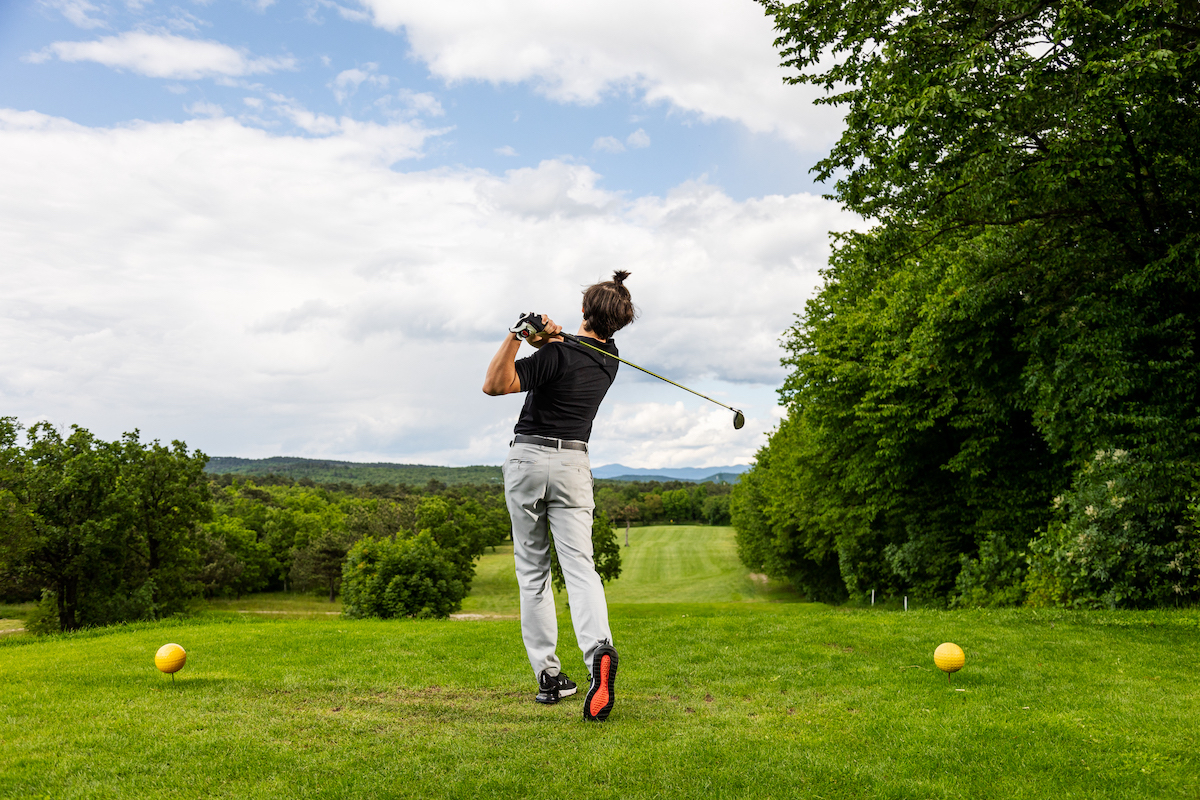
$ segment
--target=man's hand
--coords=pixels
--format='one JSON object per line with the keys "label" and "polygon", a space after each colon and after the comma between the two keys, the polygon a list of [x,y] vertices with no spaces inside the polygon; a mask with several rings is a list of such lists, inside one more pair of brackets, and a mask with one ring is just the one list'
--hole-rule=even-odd
{"label": "man's hand", "polygon": [[562,330],[562,327],[545,315],[539,317],[543,327],[542,331],[525,340],[534,347],[539,348],[548,342],[553,341],[562,341],[562,337],[558,335]]}
{"label": "man's hand", "polygon": [[546,316],[529,313],[521,317],[509,331],[489,365],[483,387],[484,393],[494,396],[516,393],[521,391],[520,381],[515,369],[515,358],[519,350],[521,341],[526,341],[537,349],[552,341],[562,341],[561,333],[562,327]]}
{"label": "man's hand", "polygon": [[557,336],[563,328],[547,316],[535,314],[531,312],[523,315],[510,330],[518,341],[527,341],[537,349],[549,341],[561,341],[561,337]]}

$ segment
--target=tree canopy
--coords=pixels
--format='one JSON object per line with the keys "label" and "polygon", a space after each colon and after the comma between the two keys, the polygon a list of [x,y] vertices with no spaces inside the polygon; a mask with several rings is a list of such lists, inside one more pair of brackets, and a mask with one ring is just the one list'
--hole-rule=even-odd
{"label": "tree canopy", "polygon": [[195,529],[211,514],[207,479],[202,475],[206,457],[200,452],[189,453],[183,442],[142,444],[136,431],[115,442],[103,442],[76,425],[66,437],[44,421],[29,428],[25,449],[17,444],[18,425],[10,418],[0,419],[0,447],[4,454],[0,469],[0,500],[6,503],[0,559],[0,584],[41,591],[52,604],[57,628],[67,630],[134,619],[159,618],[182,610],[196,589],[197,553],[192,546]]}
{"label": "tree canopy", "polygon": [[[815,172],[836,185],[833,197],[868,220],[869,229],[840,235],[817,295],[784,338],[790,375],[781,392],[789,413],[734,494],[734,519],[746,563],[792,579],[815,596],[863,595],[874,589],[965,603],[1043,602],[1076,605],[1151,605],[1200,595],[1195,529],[1185,519],[1200,460],[1200,252],[1196,209],[1200,198],[1200,12],[1195,2],[805,2],[786,4],[766,0],[790,82],[821,85],[846,112],[846,130]],[[1098,497],[1100,475],[1108,503],[1123,507],[1117,524],[1102,524],[1094,502],[1067,502],[1064,498]]]}

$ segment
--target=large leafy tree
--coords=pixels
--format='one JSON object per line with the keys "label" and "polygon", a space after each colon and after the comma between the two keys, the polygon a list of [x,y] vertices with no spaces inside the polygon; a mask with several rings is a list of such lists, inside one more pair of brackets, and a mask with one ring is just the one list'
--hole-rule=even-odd
{"label": "large leafy tree", "polygon": [[1132,604],[1163,602],[1160,589],[1112,586],[1115,575],[1137,575],[1120,553],[1137,552],[1165,558],[1188,549],[1184,507],[1195,480],[1200,440],[1200,324],[1200,218],[1200,12],[1194,2],[952,2],[854,1],[765,3],[781,35],[777,42],[793,82],[818,84],[846,111],[846,131],[816,172],[837,185],[833,196],[871,222],[870,230],[842,236],[825,276],[825,286],[786,338],[792,375],[782,391],[790,413],[733,504],[747,562],[790,575],[827,577],[836,551],[839,576],[851,593],[900,588],[933,597],[1009,602],[1021,598],[1026,546],[1039,528],[1049,533],[1033,554],[1041,598],[1080,602],[1043,562],[1061,561],[1068,505],[1055,511],[1050,498],[1076,486],[1099,451],[1119,449],[1141,543],[1111,548],[1115,560],[1102,569],[1074,563],[1090,600]]}
{"label": "large leafy tree", "polygon": [[142,444],[137,430],[125,435],[119,444],[120,471],[113,502],[120,526],[133,544],[138,567],[133,578],[145,590],[148,616],[155,618],[182,611],[184,602],[196,593],[196,574],[198,570],[197,536],[199,524],[212,519],[211,495],[204,469],[208,459],[202,452],[190,453],[183,442],[173,441],[169,447],[156,441]]}
{"label": "large leafy tree", "polygon": [[0,427],[0,449],[4,454],[4,469],[0,479],[0,501],[4,502],[5,545],[0,549],[0,572],[16,576],[23,586],[35,587],[54,600],[58,628],[64,630],[140,618],[156,618],[178,611],[197,590],[195,539],[199,523],[209,517],[208,485],[202,471],[207,458],[201,453],[189,453],[183,444],[140,443],[136,431],[117,442],[104,442],[76,425],[66,436],[44,421],[30,427],[24,450],[14,444],[15,423]]}

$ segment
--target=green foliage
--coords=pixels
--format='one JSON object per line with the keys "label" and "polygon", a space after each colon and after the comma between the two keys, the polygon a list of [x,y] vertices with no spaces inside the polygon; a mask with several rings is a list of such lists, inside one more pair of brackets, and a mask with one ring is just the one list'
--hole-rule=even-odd
{"label": "green foliage", "polygon": [[343,564],[350,549],[357,538],[353,534],[343,530],[326,530],[295,552],[291,569],[291,577],[295,588],[303,590],[319,588],[327,594],[330,602],[334,601],[341,583]]}
{"label": "green foliage", "polygon": [[[602,509],[594,512],[591,534],[593,553],[593,563],[602,583],[617,579],[621,573],[621,553],[615,530],[606,513]],[[556,590],[562,591],[566,584],[553,539],[553,532],[550,530],[551,540],[550,548],[552,584]]]}
{"label": "green foliage", "polygon": [[[837,531],[855,522],[857,509],[848,509],[846,514],[839,516],[835,498],[823,490],[819,479],[828,474],[819,470],[826,455],[814,447],[801,419],[786,419],[772,438],[771,446],[761,449],[754,466],[734,488],[730,501],[732,522],[736,529],[738,554],[743,563],[753,571],[790,582],[810,599],[823,602],[837,602],[847,598],[846,584],[839,570]],[[834,514],[826,515],[831,506]]]}
{"label": "green foliage", "polygon": [[229,457],[213,457],[208,466],[209,473],[264,479],[270,476],[286,478],[295,481],[307,481],[309,485],[341,483],[350,488],[366,486],[372,484],[405,484],[412,487],[426,486],[430,481],[440,482],[443,486],[478,485],[487,484],[502,485],[501,469],[496,466],[448,467],[384,463],[360,463],[288,457],[275,457],[263,459],[248,459]]}
{"label": "green foliage", "polygon": [[701,504],[701,518],[710,525],[721,526],[730,524],[730,494],[712,495],[704,498]]}
{"label": "green foliage", "polygon": [[141,444],[136,430],[117,442],[104,442],[75,425],[66,439],[48,423],[37,423],[28,430],[26,449],[15,445],[16,423],[9,419],[0,438],[3,447],[6,543],[0,553],[1,573],[18,575],[25,586],[36,587],[57,605],[58,627],[64,630],[136,619],[159,618],[180,611],[197,592],[196,527],[210,514],[207,482],[202,479],[204,454],[189,454],[183,442]]}
{"label": "green foliage", "polygon": [[43,590],[41,598],[27,618],[24,626],[28,632],[37,635],[45,635],[61,632],[58,603],[56,594],[50,590]]}
{"label": "green foliage", "polygon": [[462,583],[465,592],[469,591],[474,575],[474,563],[490,542],[474,513],[471,503],[454,504],[442,497],[428,497],[421,500],[416,509],[416,529],[430,534],[446,557],[455,566],[455,578]]}
{"label": "green foliage", "polygon": [[1175,525],[1173,517],[1162,512],[1158,498],[1139,496],[1146,488],[1145,475],[1154,471],[1143,469],[1125,450],[1099,451],[1077,473],[1070,492],[1056,500],[1063,517],[1030,543],[1030,571],[1026,580],[1030,605],[1096,608],[1143,607],[1194,602],[1200,595],[1200,536],[1192,525]]}
{"label": "green foliage", "polygon": [[[1099,450],[1124,449],[1137,465],[1129,498],[1149,527],[1132,522],[1126,551],[1152,553],[1181,522],[1200,458],[1200,325],[1200,219],[1192,212],[1200,195],[1200,15],[1195,6],[1143,1],[1090,4],[1067,2],[971,6],[940,1],[916,7],[895,0],[784,4],[766,0],[792,80],[825,86],[847,113],[847,131],[816,170],[822,179],[837,178],[836,198],[875,224],[871,230],[843,235],[824,274],[825,284],[785,339],[791,375],[780,393],[790,413],[733,496],[733,517],[747,561],[807,583],[838,577],[851,595],[904,592],[931,602],[1008,603],[1065,590],[1043,570],[1027,584],[1025,552],[1036,530],[1055,530],[1050,498],[1082,485],[1076,472]],[[1163,590],[1131,586],[1116,603],[1165,602]]]}
{"label": "green foliage", "polygon": [[200,548],[201,579],[206,597],[235,597],[264,590],[269,586],[272,576],[278,574],[280,566],[265,541],[260,541],[256,531],[246,526],[242,518],[222,512],[203,526]]}
{"label": "green foliage", "polygon": [[701,522],[718,525],[728,524],[728,497],[733,485],[708,482],[699,484],[680,481],[648,481],[628,482],[606,481],[599,484],[595,494],[596,506],[607,514],[614,521],[639,521],[645,524],[660,522],[686,523]]}
{"label": "green foliage", "polygon": [[20,428],[14,418],[0,416],[0,598],[12,601],[26,601],[38,598],[41,594],[32,578],[22,567],[23,558],[32,541],[32,530],[35,519],[32,508],[21,495],[22,478],[25,467],[25,456],[18,441]]}
{"label": "green foliage", "polygon": [[438,544],[428,530],[409,538],[363,538],[352,546],[344,563],[342,579],[343,614],[350,618],[376,617],[386,619],[397,617],[431,618],[447,616],[460,608],[468,589],[459,578],[459,567]]}
{"label": "green foliage", "polygon": [[662,493],[663,513],[669,520],[692,520],[698,518],[700,514],[693,501],[693,494],[686,489],[669,490]]}

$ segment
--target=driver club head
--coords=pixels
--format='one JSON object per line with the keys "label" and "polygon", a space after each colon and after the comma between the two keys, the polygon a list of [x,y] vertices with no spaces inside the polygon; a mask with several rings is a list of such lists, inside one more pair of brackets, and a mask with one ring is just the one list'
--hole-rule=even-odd
{"label": "driver club head", "polygon": [[745,425],[745,419],[743,413],[739,410],[734,409],[734,421],[733,423],[735,430],[739,430]]}

